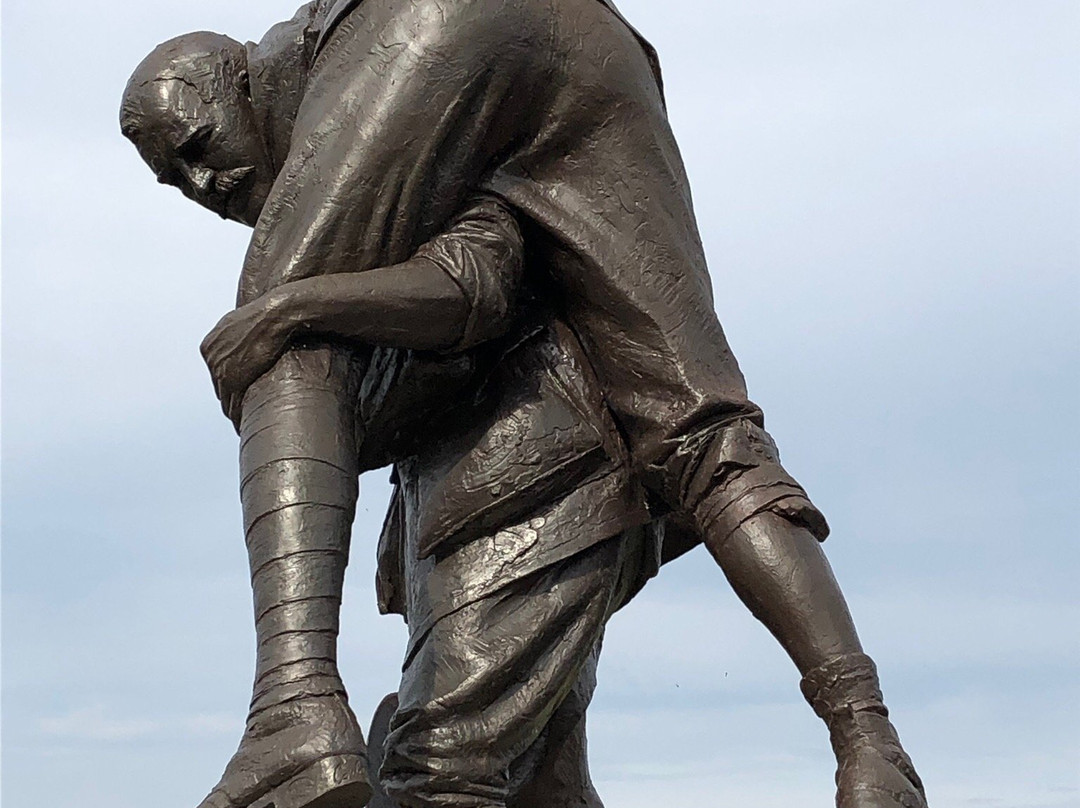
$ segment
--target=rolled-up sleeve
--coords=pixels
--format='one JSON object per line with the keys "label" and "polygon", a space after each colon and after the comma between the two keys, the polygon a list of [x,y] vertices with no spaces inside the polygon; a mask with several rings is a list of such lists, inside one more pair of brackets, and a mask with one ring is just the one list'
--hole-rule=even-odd
{"label": "rolled-up sleeve", "polygon": [[522,278],[523,256],[523,243],[521,231],[512,211],[497,196],[474,196],[446,230],[420,247],[414,257],[428,260],[443,270],[461,290],[468,306],[467,320],[460,340],[450,348],[451,352],[463,350],[502,335],[508,329]]}

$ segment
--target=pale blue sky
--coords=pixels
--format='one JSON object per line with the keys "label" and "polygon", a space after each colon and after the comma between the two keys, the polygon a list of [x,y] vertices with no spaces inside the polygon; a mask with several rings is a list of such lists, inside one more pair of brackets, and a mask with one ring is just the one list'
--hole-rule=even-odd
{"label": "pale blue sky", "polygon": [[[826,545],[870,652],[878,659],[897,725],[926,780],[932,808],[1080,808],[1080,621],[1077,549],[1080,254],[1080,6],[1075,0],[861,0],[621,0],[620,8],[657,46],[665,69],[671,116],[688,165],[722,321],[786,460],[830,518],[835,534]],[[231,302],[247,234],[158,185],[117,131],[116,109],[127,75],[153,44],[184,31],[209,28],[249,40],[294,11],[291,0],[170,0],[55,3],[6,0],[3,10],[3,792],[6,808],[192,808],[215,781],[239,739],[253,668],[253,636],[236,486],[235,437],[218,410],[196,346]],[[737,602],[708,556],[699,550],[671,567],[611,624],[591,719],[593,769],[608,808],[660,805],[830,806],[832,767],[825,731],[798,695],[796,673],[777,646]],[[345,606],[341,663],[362,720],[395,684],[405,636],[399,620],[375,615],[373,541],[388,494],[384,472],[365,476]]]}

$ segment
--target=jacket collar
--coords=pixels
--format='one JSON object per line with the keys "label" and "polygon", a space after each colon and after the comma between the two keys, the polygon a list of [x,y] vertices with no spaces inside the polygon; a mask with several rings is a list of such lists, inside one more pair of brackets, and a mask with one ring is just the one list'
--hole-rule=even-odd
{"label": "jacket collar", "polygon": [[316,4],[312,3],[301,8],[291,20],[274,25],[258,43],[246,43],[251,99],[268,152],[276,169],[280,169],[288,154],[295,120],[306,86],[310,65],[313,59],[316,37]]}
{"label": "jacket collar", "polygon": [[338,0],[327,3],[315,47],[315,56],[321,51],[330,35],[343,18],[360,4],[363,0]]}

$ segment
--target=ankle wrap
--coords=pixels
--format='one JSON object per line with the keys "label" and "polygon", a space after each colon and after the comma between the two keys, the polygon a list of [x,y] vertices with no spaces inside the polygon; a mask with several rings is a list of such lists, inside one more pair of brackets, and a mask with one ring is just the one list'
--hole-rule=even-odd
{"label": "ankle wrap", "polygon": [[888,712],[883,702],[876,666],[872,659],[864,654],[848,654],[832,658],[821,666],[807,673],[801,683],[801,691],[817,715],[830,724],[835,718],[863,711],[869,711],[887,717]]}

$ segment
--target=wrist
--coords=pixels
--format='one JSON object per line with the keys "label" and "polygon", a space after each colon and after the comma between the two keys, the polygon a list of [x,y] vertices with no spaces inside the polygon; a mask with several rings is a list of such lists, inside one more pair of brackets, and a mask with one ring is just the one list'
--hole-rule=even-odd
{"label": "wrist", "polygon": [[303,289],[298,281],[274,290],[267,294],[264,315],[275,331],[288,337],[309,329],[311,325],[311,307]]}

